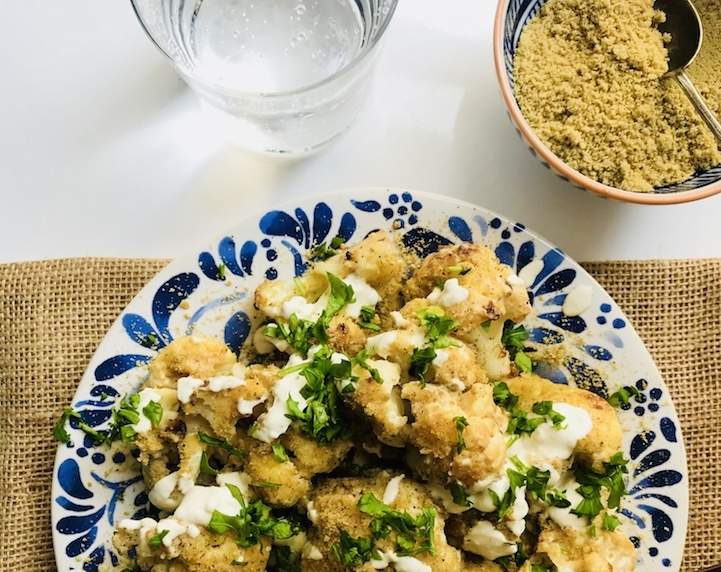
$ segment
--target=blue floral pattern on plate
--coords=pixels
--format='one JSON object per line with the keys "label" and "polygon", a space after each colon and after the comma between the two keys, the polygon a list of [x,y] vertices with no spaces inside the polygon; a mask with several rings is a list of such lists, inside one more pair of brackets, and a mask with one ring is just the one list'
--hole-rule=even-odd
{"label": "blue floral pattern on plate", "polygon": [[[527,321],[531,334],[530,343],[539,349],[572,340],[560,364],[540,366],[539,373],[553,381],[583,387],[605,397],[620,386],[634,385],[639,393],[620,415],[624,431],[624,454],[631,459],[627,497],[621,513],[627,517],[626,531],[639,550],[639,571],[678,570],[682,555],[688,509],[686,460],[677,417],[666,388],[647,351],[618,307],[578,264],[518,223],[512,222],[476,206],[433,195],[404,191],[369,190],[334,194],[320,200],[305,199],[289,209],[268,211],[256,220],[247,221],[194,256],[174,261],[146,286],[119,317],[95,353],[72,402],[86,424],[102,430],[110,420],[112,408],[124,393],[142,383],[143,365],[177,336],[198,332],[223,339],[229,347],[238,353],[252,330],[252,290],[264,279],[298,276],[306,270],[308,250],[337,236],[347,240],[359,240],[375,229],[397,230],[405,246],[424,256],[449,243],[483,242],[493,249],[499,258],[527,279],[535,316]],[[58,569],[96,572],[101,565],[118,562],[110,541],[114,524],[123,517],[139,518],[147,513],[148,501],[142,480],[126,449],[97,447],[71,421],[72,442],[59,447],[54,471],[52,520]],[[570,292],[581,284],[592,289],[591,305],[579,315],[565,315],[564,303]]]}

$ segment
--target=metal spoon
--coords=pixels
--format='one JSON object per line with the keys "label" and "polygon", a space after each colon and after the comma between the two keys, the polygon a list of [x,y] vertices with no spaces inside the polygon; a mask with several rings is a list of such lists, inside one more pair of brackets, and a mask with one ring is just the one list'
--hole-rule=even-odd
{"label": "metal spoon", "polygon": [[664,77],[672,77],[676,79],[683,90],[716,138],[721,144],[721,124],[718,119],[695,87],[692,81],[685,71],[692,63],[700,51],[703,39],[703,26],[699,15],[691,0],[656,0],[655,7],[666,13],[666,21],[659,25],[659,30],[670,35],[671,39],[667,47],[669,59],[669,70]]}

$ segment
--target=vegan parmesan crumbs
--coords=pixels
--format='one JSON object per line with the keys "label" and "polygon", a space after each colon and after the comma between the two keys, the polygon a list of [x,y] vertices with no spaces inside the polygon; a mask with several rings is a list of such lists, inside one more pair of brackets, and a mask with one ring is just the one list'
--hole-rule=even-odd
{"label": "vegan parmesan crumbs", "polygon": [[[523,30],[515,59],[515,91],[522,112],[537,134],[561,160],[587,176],[608,185],[631,191],[648,192],[656,187],[683,181],[698,171],[721,163],[721,153],[712,134],[674,80],[661,78],[668,69],[665,39],[656,26],[664,20],[664,14],[653,8],[653,0],[549,0]],[[704,40],[701,53],[688,72],[717,115],[721,110],[721,0],[695,0],[704,24]]]}

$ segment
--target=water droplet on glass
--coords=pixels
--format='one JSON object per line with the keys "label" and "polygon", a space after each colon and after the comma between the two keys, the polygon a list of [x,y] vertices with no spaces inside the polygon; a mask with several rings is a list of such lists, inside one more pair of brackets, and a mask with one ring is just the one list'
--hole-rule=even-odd
{"label": "water droplet on glass", "polygon": [[300,3],[299,4],[295,6],[295,12],[298,16],[302,16],[306,11],[306,7],[304,4]]}

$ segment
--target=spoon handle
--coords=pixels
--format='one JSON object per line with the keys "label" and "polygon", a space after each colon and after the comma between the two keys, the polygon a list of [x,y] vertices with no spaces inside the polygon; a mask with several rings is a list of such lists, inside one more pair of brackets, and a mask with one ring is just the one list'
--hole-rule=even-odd
{"label": "spoon handle", "polygon": [[692,81],[685,71],[681,70],[675,77],[683,90],[705,122],[716,138],[721,145],[721,124],[711,109],[710,109],[702,96],[695,87]]}

